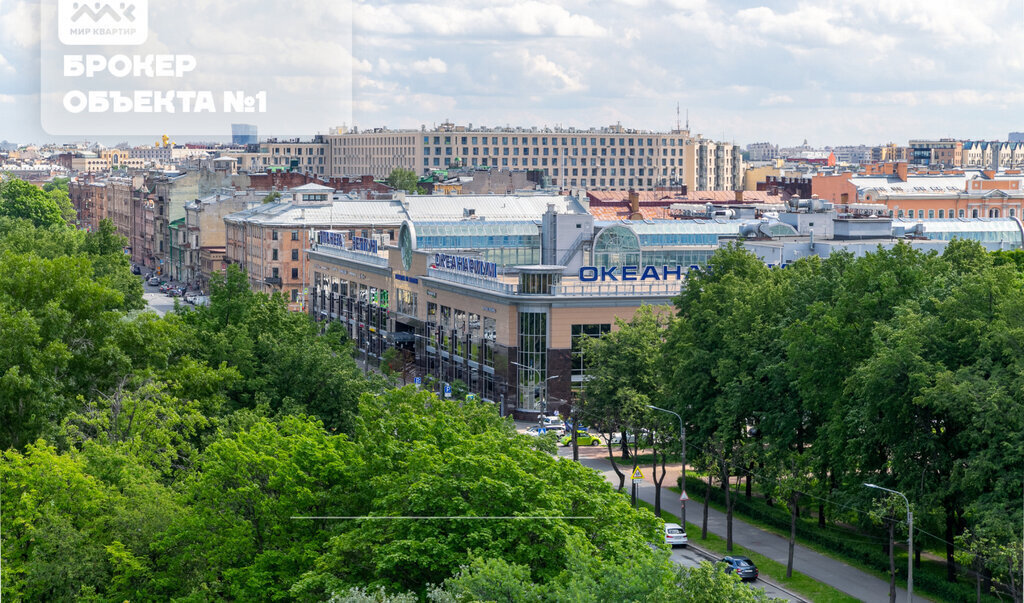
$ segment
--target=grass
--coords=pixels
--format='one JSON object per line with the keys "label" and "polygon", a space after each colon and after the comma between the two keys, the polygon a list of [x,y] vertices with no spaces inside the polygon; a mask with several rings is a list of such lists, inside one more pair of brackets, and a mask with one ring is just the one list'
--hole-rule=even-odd
{"label": "grass", "polygon": [[[725,540],[709,532],[707,539],[691,538],[691,543],[699,543],[700,547],[718,555],[744,555],[750,558],[758,568],[760,574],[785,587],[816,603],[855,603],[860,600],[850,596],[826,584],[822,583],[794,570],[792,578],[785,578],[786,567],[783,565],[746,548],[735,544],[731,553],[727,553]],[[687,534],[700,534],[700,527],[688,522],[686,526]],[[679,518],[662,509],[662,518],[679,522]],[[638,501],[641,505],[653,511],[653,506],[643,501]]]}

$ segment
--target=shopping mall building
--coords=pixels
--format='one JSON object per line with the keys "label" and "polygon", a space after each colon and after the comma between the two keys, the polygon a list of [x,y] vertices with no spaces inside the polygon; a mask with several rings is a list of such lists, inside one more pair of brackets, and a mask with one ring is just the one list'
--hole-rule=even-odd
{"label": "shopping mall building", "polygon": [[[1020,249],[1024,232],[1018,219],[894,221],[860,206],[857,214],[838,214],[830,205],[817,200],[774,206],[756,205],[728,208],[701,205],[673,206],[674,219],[597,222],[580,200],[571,196],[495,196],[406,200],[406,217],[394,240],[352,235],[359,231],[319,231],[307,252],[310,289],[309,311],[320,321],[341,321],[367,358],[380,358],[387,348],[397,348],[410,366],[404,377],[442,385],[460,381],[482,398],[499,404],[502,414],[526,418],[544,410],[566,410],[583,381],[585,361],[579,353],[581,339],[611,331],[617,318],[628,321],[641,305],[669,306],[684,284],[687,272],[702,265],[722,243],[739,239],[768,264],[782,266],[809,254],[825,256],[842,249],[858,254],[904,241],[923,249],[941,250],[953,236],[981,240],[989,249]],[[461,218],[432,207],[459,203]]]}

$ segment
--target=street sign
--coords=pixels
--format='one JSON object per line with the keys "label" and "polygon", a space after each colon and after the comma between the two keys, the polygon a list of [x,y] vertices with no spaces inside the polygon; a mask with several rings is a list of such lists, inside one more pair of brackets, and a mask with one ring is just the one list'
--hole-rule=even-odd
{"label": "street sign", "polygon": [[469,393],[471,394],[467,394],[466,398],[468,401],[472,401],[476,399],[476,398],[475,394]]}
{"label": "street sign", "polygon": [[688,495],[686,494],[685,490],[681,492],[681,494],[679,500],[682,502],[688,501],[689,499]]}
{"label": "street sign", "polygon": [[452,388],[450,384],[445,384],[444,389],[444,396],[449,399],[452,395]]}
{"label": "street sign", "polygon": [[631,477],[632,481],[640,481],[644,479],[644,477],[640,467],[635,467]]}
{"label": "street sign", "polygon": [[422,380],[421,377],[417,377],[419,376],[415,377],[414,382],[416,386],[420,386],[422,384]]}

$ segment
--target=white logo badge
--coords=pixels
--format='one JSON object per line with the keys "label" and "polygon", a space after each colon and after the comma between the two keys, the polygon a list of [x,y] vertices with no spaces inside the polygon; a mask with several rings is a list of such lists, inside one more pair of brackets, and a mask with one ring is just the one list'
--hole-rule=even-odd
{"label": "white logo badge", "polygon": [[148,0],[58,0],[58,29],[60,41],[66,45],[142,45],[148,37]]}

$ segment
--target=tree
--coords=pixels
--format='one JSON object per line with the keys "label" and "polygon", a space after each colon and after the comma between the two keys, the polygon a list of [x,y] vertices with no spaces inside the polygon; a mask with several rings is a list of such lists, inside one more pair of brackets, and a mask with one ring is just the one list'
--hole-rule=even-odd
{"label": "tree", "polygon": [[394,168],[385,180],[386,184],[394,189],[404,191],[415,194],[424,194],[425,190],[418,185],[418,177],[412,169]]}
{"label": "tree", "polygon": [[[534,439],[515,433],[513,425],[498,416],[493,406],[483,402],[439,398],[430,393],[409,387],[376,396],[363,395],[354,437],[361,455],[360,474],[352,483],[367,484],[365,516],[416,519],[360,520],[344,533],[333,538],[313,569],[293,590],[294,595],[312,598],[357,585],[421,592],[437,575],[450,576],[475,556],[530,567],[532,580],[548,584],[565,570],[570,542],[581,548],[581,554],[620,563],[626,551],[649,550],[647,543],[657,541],[660,534],[655,517],[645,510],[635,511],[594,471],[536,450]],[[489,517],[493,519],[471,521],[457,518],[469,516]]]}
{"label": "tree", "polygon": [[[584,396],[579,415],[583,421],[591,423],[604,435],[610,458],[613,457],[611,438],[617,432],[623,433],[623,446],[628,446],[627,433],[637,434],[644,424],[649,404],[657,405],[661,401],[660,354],[663,333],[669,319],[664,309],[644,305],[637,310],[631,321],[616,320],[616,330],[596,338],[581,339],[582,353],[587,359],[587,375],[584,384]],[[619,478],[619,490],[624,486],[625,476],[613,461],[613,468]]]}
{"label": "tree", "polygon": [[66,193],[58,189],[48,192],[20,179],[12,178],[8,179],[0,179],[0,217],[9,217],[29,220],[35,227],[69,227],[69,222],[65,219],[71,204]]}

